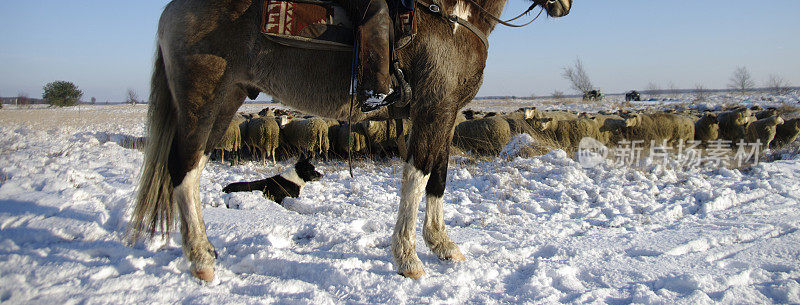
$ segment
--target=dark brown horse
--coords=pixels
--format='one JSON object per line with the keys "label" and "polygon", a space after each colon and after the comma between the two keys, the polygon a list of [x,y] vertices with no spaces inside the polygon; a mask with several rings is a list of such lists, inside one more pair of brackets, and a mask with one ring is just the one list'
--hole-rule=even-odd
{"label": "dark brown horse", "polygon": [[[350,108],[348,92],[352,58],[350,53],[291,48],[275,43],[258,33],[261,1],[245,0],[175,0],[167,5],[160,19],[148,117],[148,144],[129,233],[133,242],[148,233],[151,237],[159,230],[167,235],[179,218],[184,254],[191,263],[190,271],[198,278],[209,281],[214,277],[215,252],[206,235],[198,187],[199,177],[211,153],[237,110],[249,94],[264,92],[301,111],[331,118],[346,119]],[[442,206],[453,126],[457,112],[475,96],[481,84],[487,53],[487,47],[472,30],[431,13],[420,5],[417,14],[419,29],[415,40],[398,54],[401,65],[407,73],[414,95],[409,110],[412,126],[402,179],[400,207],[391,245],[397,273],[416,279],[425,273],[415,250],[415,226],[419,201],[426,194],[427,205],[423,233],[426,244],[442,260],[465,260],[459,249],[448,236],[445,229]],[[437,0],[443,14],[458,16],[472,23],[478,31],[489,34],[496,24],[481,7],[496,17],[500,15],[507,0]],[[553,18],[568,14],[573,0],[536,0]],[[386,108],[369,114],[353,113],[354,121],[387,114]]]}

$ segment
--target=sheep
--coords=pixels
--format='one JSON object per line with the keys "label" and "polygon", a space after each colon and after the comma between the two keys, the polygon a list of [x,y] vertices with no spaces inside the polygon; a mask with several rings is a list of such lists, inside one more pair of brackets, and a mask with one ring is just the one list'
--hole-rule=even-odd
{"label": "sheep", "polygon": [[405,137],[409,132],[411,127],[410,120],[387,120],[383,121],[366,121],[361,123],[366,131],[366,138],[369,150],[373,153],[379,153],[385,156],[396,154],[404,154],[405,142]]}
{"label": "sheep", "polygon": [[636,120],[634,117],[628,117],[624,118],[621,116],[613,114],[597,114],[593,117],[599,122],[599,137],[597,140],[604,144],[616,144],[624,139],[624,129],[631,127],[635,124]]}
{"label": "sheep", "polygon": [[529,116],[528,117],[529,113],[523,112],[514,112],[509,114],[501,116],[508,122],[512,135],[521,134],[525,133],[530,134],[533,132],[533,129],[528,121],[532,119],[533,115]]}
{"label": "sheep", "polygon": [[466,121],[456,126],[453,141],[455,146],[460,149],[466,151],[470,151],[480,154],[495,154],[501,151],[511,139],[511,131],[508,122],[502,118],[496,116],[494,117]]}
{"label": "sheep", "polygon": [[269,108],[265,108],[258,112],[258,115],[261,117],[273,117],[275,116],[275,112],[271,109]]}
{"label": "sheep", "polygon": [[713,113],[705,113],[700,119],[696,121],[694,126],[695,130],[694,140],[702,143],[700,144],[707,145],[708,142],[716,140],[719,136],[719,123],[717,115]]}
{"label": "sheep", "polygon": [[556,110],[549,110],[547,111],[537,111],[535,114],[535,118],[541,119],[546,118],[550,118],[554,120],[571,120],[579,118],[577,114],[572,112]]}
{"label": "sheep", "polygon": [[634,115],[628,125],[623,132],[624,138],[630,141],[634,141],[639,140],[644,141],[644,145],[668,143],[673,145],[681,141],[685,142],[694,139],[694,120],[690,117],[667,113],[656,113],[654,114],[642,114]]}
{"label": "sheep", "polygon": [[524,114],[525,119],[531,119],[535,117],[540,117],[539,113],[536,107],[522,107],[524,108],[520,108],[514,112],[520,112]]}
{"label": "sheep", "polygon": [[786,120],[785,119],[784,124],[778,125],[774,139],[771,144],[774,147],[779,147],[787,145],[795,141],[800,133],[800,119],[796,118],[792,119]]}
{"label": "sheep", "polygon": [[249,120],[260,117],[259,116],[259,115],[255,113],[238,113],[246,120]]}
{"label": "sheep", "polygon": [[328,131],[329,127],[327,122],[320,118],[313,117],[308,119],[298,120],[293,120],[284,125],[280,133],[280,145],[285,153],[292,154],[297,152],[311,156],[323,156],[327,159],[330,146],[328,135]]}
{"label": "sheep", "polygon": [[275,164],[275,152],[279,145],[280,137],[280,128],[275,118],[273,117],[267,117],[263,118],[257,118],[249,120],[246,124],[246,130],[243,136],[243,141],[246,147],[247,147],[255,154],[256,152],[260,153],[260,159],[265,160],[268,156],[272,158],[273,164]]}
{"label": "sheep", "polygon": [[479,113],[471,109],[467,109],[462,112],[462,114],[465,116],[466,120],[471,120],[476,119],[476,115]]}
{"label": "sheep", "polygon": [[771,107],[761,111],[755,113],[756,120],[759,120],[771,117],[779,114],[777,109],[773,107]]}
{"label": "sheep", "polygon": [[597,139],[601,139],[600,128],[600,119],[594,118],[581,118],[565,120],[555,120],[551,118],[542,118],[539,124],[535,124],[538,129],[543,132],[560,147],[565,150],[571,152],[577,150],[581,140],[587,137]]}
{"label": "sheep", "polygon": [[[239,115],[235,115],[225,131],[221,139],[215,148],[220,150],[221,162],[224,163],[225,151],[231,152],[235,158],[241,148],[241,129],[240,124],[245,121],[243,117]],[[237,162],[232,159],[231,163],[234,164]]]}
{"label": "sheep", "polygon": [[745,108],[739,108],[731,111],[719,113],[717,117],[719,124],[719,138],[725,140],[731,141],[732,145],[745,137],[745,132],[747,125],[751,122],[752,110]]}
{"label": "sheep", "polygon": [[768,118],[762,119],[751,123],[747,126],[745,139],[747,143],[753,143],[760,142],[763,147],[768,148],[775,137],[777,128],[777,126],[783,124],[784,120],[779,116],[773,116]]}
{"label": "sheep", "polygon": [[461,123],[468,120],[467,119],[466,116],[462,113],[457,113],[456,116],[455,121],[453,126],[453,130],[451,130],[451,134],[454,131],[455,127],[459,125]]}
{"label": "sheep", "polygon": [[349,125],[346,122],[337,126],[331,128],[336,130],[335,143],[334,149],[335,153],[341,156],[348,156],[348,154],[357,154],[366,153],[368,150],[367,133],[364,124],[356,123]]}

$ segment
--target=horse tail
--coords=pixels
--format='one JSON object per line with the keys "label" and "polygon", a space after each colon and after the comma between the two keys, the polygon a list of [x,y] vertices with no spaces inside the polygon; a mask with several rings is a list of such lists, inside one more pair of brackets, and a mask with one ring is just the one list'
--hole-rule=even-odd
{"label": "horse tail", "polygon": [[127,237],[129,242],[134,243],[140,239],[146,232],[152,239],[155,235],[156,231],[160,229],[162,236],[168,235],[174,226],[177,213],[176,205],[172,198],[173,190],[172,180],[168,169],[168,162],[172,145],[176,130],[173,98],[167,76],[164,58],[160,47],[158,46],[152,78],[146,129],[148,136],[137,194],[131,220],[129,224]]}

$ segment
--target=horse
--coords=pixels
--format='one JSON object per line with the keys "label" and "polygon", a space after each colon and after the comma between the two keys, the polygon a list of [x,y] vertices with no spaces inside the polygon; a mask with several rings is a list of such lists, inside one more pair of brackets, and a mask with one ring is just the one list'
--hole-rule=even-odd
{"label": "horse", "polygon": [[[216,251],[207,238],[198,188],[200,175],[233,116],[246,97],[263,92],[300,111],[328,118],[357,121],[387,117],[388,108],[366,113],[353,109],[349,90],[353,53],[295,48],[276,43],[259,33],[261,1],[245,0],[174,0],[165,6],[159,22],[147,120],[148,139],[139,183],[127,234],[128,242],[135,242],[146,237],[153,238],[159,230],[163,236],[170,234],[179,219],[183,253],[190,263],[190,273],[204,281],[213,281]],[[443,218],[443,202],[453,126],[457,113],[476,95],[481,84],[488,51],[485,37],[495,26],[507,0],[437,0],[436,7],[417,0],[418,33],[409,45],[397,51],[398,60],[414,92],[407,113],[412,123],[402,175],[401,196],[397,220],[391,240],[391,250],[397,273],[416,280],[425,273],[415,249],[417,210],[423,194],[427,200],[423,234],[426,245],[442,260],[462,261],[466,258],[447,234]],[[533,0],[531,7],[540,6],[551,18],[568,15],[573,0]]]}

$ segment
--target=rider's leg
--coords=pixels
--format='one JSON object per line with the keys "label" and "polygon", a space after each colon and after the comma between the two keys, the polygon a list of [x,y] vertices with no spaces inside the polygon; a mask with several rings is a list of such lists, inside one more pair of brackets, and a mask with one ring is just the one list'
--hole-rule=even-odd
{"label": "rider's leg", "polygon": [[388,8],[385,0],[337,0],[348,12],[358,28],[359,49],[358,86],[357,98],[363,104],[380,104],[389,94],[393,92],[390,74],[390,45],[389,36],[392,29]]}

